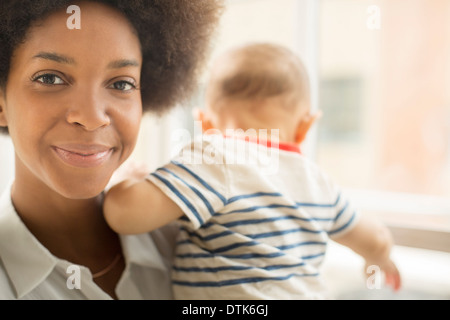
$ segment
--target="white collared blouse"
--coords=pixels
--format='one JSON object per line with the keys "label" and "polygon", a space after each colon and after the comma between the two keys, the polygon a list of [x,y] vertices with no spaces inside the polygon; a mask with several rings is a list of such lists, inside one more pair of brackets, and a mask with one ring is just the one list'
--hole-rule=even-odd
{"label": "white collared blouse", "polygon": [[[11,186],[0,197],[0,300],[76,300],[80,299],[97,300],[108,300],[112,298],[99,287],[93,280],[89,269],[58,258],[42,245],[27,228],[18,215],[11,201]],[[116,288],[116,294],[120,300],[168,300],[173,298],[170,282],[170,268],[177,228],[170,226],[147,234],[120,236],[121,240],[126,266]]]}

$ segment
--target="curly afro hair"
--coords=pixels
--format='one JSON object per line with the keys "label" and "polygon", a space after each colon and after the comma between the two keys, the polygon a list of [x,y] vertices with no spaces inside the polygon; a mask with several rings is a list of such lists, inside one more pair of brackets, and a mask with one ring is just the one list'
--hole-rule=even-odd
{"label": "curly afro hair", "polygon": [[[141,93],[144,112],[149,111],[160,113],[179,103],[186,101],[197,87],[197,78],[209,53],[211,39],[224,7],[223,0],[89,0],[106,4],[119,10],[128,18],[138,33],[142,48],[143,62],[141,73]],[[19,0],[5,1],[1,0],[0,5],[0,86],[4,89],[7,83],[11,60],[15,48],[26,39],[27,32],[33,23],[43,19],[54,11],[66,8],[70,5],[74,4],[75,0]]]}

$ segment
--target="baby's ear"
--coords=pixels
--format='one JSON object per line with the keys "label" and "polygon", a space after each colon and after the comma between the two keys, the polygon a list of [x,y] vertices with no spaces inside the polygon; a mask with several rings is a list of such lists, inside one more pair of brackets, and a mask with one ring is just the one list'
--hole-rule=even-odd
{"label": "baby's ear", "polygon": [[211,120],[209,120],[204,111],[200,109],[197,108],[193,110],[193,116],[196,121],[200,121],[201,122],[202,130],[203,132],[207,132],[209,130],[214,129],[214,127],[212,124]]}
{"label": "baby's ear", "polygon": [[313,125],[322,115],[322,111],[319,111],[313,114],[308,114],[303,117],[299,122],[297,126],[296,135],[296,136],[295,140],[297,144],[301,144],[304,141],[309,130]]}
{"label": "baby's ear", "polygon": [[7,123],[5,111],[6,103],[5,95],[4,91],[5,90],[0,87],[0,127],[7,127]]}

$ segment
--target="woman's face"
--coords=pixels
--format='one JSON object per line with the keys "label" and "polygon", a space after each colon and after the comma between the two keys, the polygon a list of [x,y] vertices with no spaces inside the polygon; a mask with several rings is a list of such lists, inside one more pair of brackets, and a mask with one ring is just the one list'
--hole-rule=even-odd
{"label": "woman's face", "polygon": [[119,12],[103,4],[84,2],[79,5],[81,9],[81,29],[69,29],[66,22],[71,15],[64,10],[58,11],[31,28],[24,42],[14,52],[5,94],[0,95],[0,125],[7,125],[15,148],[16,156],[16,183],[19,179],[24,183],[46,186],[67,198],[84,199],[96,196],[104,189],[114,171],[129,157],[136,143],[142,112],[141,98],[139,89],[142,60],[139,40],[126,18]]}

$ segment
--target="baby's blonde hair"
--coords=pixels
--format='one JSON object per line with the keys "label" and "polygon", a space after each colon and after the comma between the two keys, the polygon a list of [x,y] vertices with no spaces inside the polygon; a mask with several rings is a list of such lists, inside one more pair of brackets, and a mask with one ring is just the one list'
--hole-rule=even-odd
{"label": "baby's blonde hair", "polygon": [[309,102],[309,82],[306,69],[299,57],[287,48],[280,45],[268,43],[255,43],[238,47],[228,51],[216,60],[211,70],[210,79],[207,91],[207,101],[212,108],[222,100],[255,100],[262,101],[268,98],[279,96],[285,96],[284,103],[288,106],[298,106],[301,101]]}

